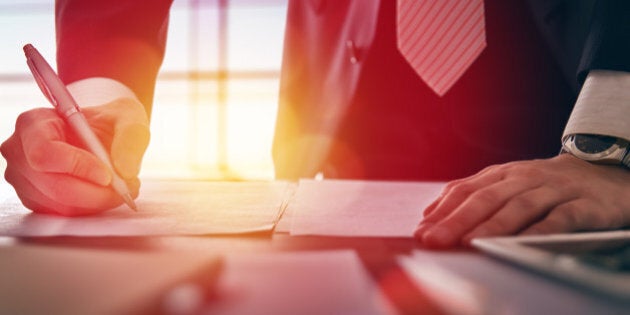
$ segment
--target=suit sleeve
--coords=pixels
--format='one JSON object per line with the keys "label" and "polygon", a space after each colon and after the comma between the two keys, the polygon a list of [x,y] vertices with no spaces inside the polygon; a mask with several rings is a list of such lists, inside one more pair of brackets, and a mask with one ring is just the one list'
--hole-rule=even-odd
{"label": "suit sleeve", "polygon": [[627,119],[630,115],[630,1],[624,0],[600,0],[595,6],[590,31],[587,37],[578,73],[578,78],[583,85],[565,129],[563,138],[573,134],[595,134],[611,136],[630,140],[630,128],[628,128]]}
{"label": "suit sleeve", "polygon": [[59,74],[64,83],[69,84],[78,80],[94,77],[103,77],[116,80],[131,88],[150,115],[156,78],[164,53],[169,12],[172,0],[141,1],[137,0],[101,0],[95,1],[73,0],[58,0],[55,7],[57,42],[57,61]]}
{"label": "suit sleeve", "polygon": [[630,1],[626,0],[599,0],[595,6],[590,31],[587,37],[578,71],[578,80],[583,83],[589,71],[594,69],[603,70],[610,70],[630,72]]}

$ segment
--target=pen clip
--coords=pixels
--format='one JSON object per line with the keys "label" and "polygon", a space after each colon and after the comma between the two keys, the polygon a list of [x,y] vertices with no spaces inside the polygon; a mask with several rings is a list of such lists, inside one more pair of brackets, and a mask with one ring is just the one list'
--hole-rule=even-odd
{"label": "pen clip", "polygon": [[44,95],[55,108],[59,107],[58,106],[58,103],[50,91],[47,85],[45,84],[43,79],[37,68],[34,64],[30,58],[27,58],[27,64],[33,75],[37,84]]}

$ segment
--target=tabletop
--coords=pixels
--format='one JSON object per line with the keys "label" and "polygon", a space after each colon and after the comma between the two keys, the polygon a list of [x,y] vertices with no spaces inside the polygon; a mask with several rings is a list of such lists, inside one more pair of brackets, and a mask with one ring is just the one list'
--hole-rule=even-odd
{"label": "tabletop", "polygon": [[[93,251],[135,253],[165,253],[169,255],[209,255],[221,258],[221,267],[212,285],[212,297],[206,296],[194,313],[207,314],[621,314],[627,313],[630,304],[603,296],[560,282],[489,257],[470,249],[458,249],[447,251],[427,250],[410,238],[366,238],[299,236],[291,236],[285,233],[254,233],[240,236],[116,237],[59,237],[1,238],[0,248],[10,248],[34,246],[58,250]],[[153,307],[149,313],[158,312]]]}

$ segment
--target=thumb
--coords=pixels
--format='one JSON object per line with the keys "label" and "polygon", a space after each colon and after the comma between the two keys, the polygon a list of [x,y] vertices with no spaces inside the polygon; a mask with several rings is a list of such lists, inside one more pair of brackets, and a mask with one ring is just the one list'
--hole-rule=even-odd
{"label": "thumb", "polygon": [[145,151],[149,143],[150,133],[148,125],[136,122],[123,124],[116,126],[111,146],[111,156],[114,167],[118,173],[125,179],[131,179],[137,177],[139,173],[142,160]]}

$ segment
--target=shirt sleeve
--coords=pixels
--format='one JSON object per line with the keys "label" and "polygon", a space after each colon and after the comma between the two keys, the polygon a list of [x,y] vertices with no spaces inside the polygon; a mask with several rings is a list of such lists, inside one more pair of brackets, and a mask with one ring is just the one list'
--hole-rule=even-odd
{"label": "shirt sleeve", "polygon": [[138,98],[132,90],[121,82],[109,78],[99,77],[80,79],[66,86],[77,103],[81,107],[87,107],[96,106],[111,102],[120,98],[130,98],[138,100]]}
{"label": "shirt sleeve", "polygon": [[577,100],[564,132],[563,138],[573,134],[593,134],[611,136],[624,139],[630,141],[630,124],[628,121],[630,118],[630,72],[603,70],[591,70],[586,79]]}

